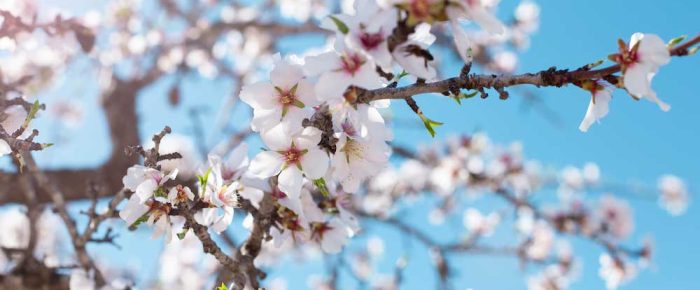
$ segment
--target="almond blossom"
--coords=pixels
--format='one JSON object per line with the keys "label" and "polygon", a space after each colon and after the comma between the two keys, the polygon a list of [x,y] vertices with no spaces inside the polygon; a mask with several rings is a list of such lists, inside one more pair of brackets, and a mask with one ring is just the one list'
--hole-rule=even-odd
{"label": "almond blossom", "polygon": [[167,193],[163,191],[162,187],[168,180],[174,180],[179,170],[176,169],[171,172],[166,174],[158,170],[140,165],[134,165],[127,170],[127,174],[122,179],[125,188],[135,193],[134,196],[138,198],[140,203],[144,203],[155,194],[165,197]]}
{"label": "almond blossom", "polygon": [[354,86],[366,89],[376,89],[382,86],[381,78],[376,71],[375,63],[364,54],[345,46],[341,41],[336,40],[335,51],[331,51],[312,56],[305,57],[304,73],[310,77],[318,76],[318,78],[315,89],[316,96],[319,100],[324,101],[333,98],[341,97],[349,86]]}
{"label": "almond blossom", "polygon": [[[341,21],[348,27],[348,31],[342,37],[348,48],[361,52],[373,61],[383,69],[387,71],[391,70],[392,58],[388,45],[388,39],[396,25],[397,19],[396,12],[390,9],[382,9],[375,0],[359,0],[354,2],[353,6],[355,11],[354,15],[341,14],[332,16]],[[327,17],[322,24],[322,26],[341,33],[334,23],[328,23],[333,20]]]}
{"label": "almond blossom", "polygon": [[623,51],[619,54],[615,55],[615,60],[622,66],[624,86],[630,94],[636,98],[645,98],[653,102],[657,103],[661,110],[668,111],[670,106],[659,99],[656,93],[651,87],[651,82],[659,67],[666,64],[670,61],[670,53],[666,45],[660,37],[654,34],[650,34],[634,33],[631,38],[628,51]]}
{"label": "almond blossom", "polygon": [[300,126],[302,120],[310,116],[314,112],[310,109],[317,104],[312,85],[304,78],[301,65],[293,63],[291,57],[283,60],[278,57],[275,61],[273,69],[270,74],[270,82],[259,82],[244,86],[241,91],[240,96],[241,100],[252,107],[254,116],[250,127],[255,131],[266,131],[278,124],[287,128],[291,126]]}
{"label": "almond blossom", "polygon": [[292,136],[275,130],[271,133],[262,137],[269,150],[258,153],[251,162],[249,169],[251,173],[260,178],[267,178],[278,175],[278,185],[281,191],[291,198],[299,198],[304,176],[312,181],[321,178],[325,175],[329,165],[328,163],[329,159],[328,154],[320,149],[318,145],[321,140],[321,131],[314,127],[307,127],[301,132]]}

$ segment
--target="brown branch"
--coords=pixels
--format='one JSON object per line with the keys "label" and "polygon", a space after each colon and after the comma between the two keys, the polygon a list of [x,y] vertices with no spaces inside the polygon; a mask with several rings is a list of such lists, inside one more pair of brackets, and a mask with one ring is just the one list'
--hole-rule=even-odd
{"label": "brown branch", "polygon": [[[618,65],[613,65],[608,67],[596,70],[577,70],[573,71],[565,70],[558,70],[554,67],[535,73],[529,73],[518,75],[470,75],[466,78],[460,77],[455,77],[431,83],[420,83],[398,88],[393,88],[389,87],[366,91],[358,97],[358,102],[363,103],[384,99],[406,99],[418,94],[431,93],[439,93],[446,92],[455,87],[470,89],[482,90],[486,88],[498,88],[501,90],[506,87],[528,84],[540,87],[554,86],[559,87],[580,81],[592,79],[601,79],[611,75],[620,71],[621,67]],[[684,56],[688,54],[689,48],[696,44],[700,43],[700,34],[682,44],[675,47],[670,50],[671,56]]]}

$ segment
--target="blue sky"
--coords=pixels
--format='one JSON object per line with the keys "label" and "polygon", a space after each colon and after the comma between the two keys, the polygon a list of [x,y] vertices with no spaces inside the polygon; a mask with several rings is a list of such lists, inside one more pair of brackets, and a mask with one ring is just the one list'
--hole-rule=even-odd
{"label": "blue sky", "polygon": [[[673,106],[669,113],[662,112],[651,102],[633,100],[622,92],[615,93],[609,115],[585,134],[576,130],[588,104],[589,96],[578,88],[550,89],[530,88],[561,118],[556,126],[534,111],[524,108],[521,96],[513,89],[509,100],[502,101],[493,96],[485,100],[474,98],[458,106],[451,100],[437,96],[420,96],[416,99],[428,116],[446,124],[437,130],[439,139],[454,133],[468,133],[478,129],[486,132],[497,142],[523,141],[527,156],[549,165],[564,166],[570,164],[579,166],[588,161],[598,162],[606,180],[624,182],[635,180],[654,187],[659,174],[670,173],[683,177],[693,187],[700,183],[700,132],[696,110],[700,109],[700,56],[680,59],[676,58],[655,77],[654,86],[660,97]],[[633,32],[657,33],[665,40],[683,34],[693,35],[699,33],[697,19],[700,2],[689,0],[665,1],[642,0],[632,1],[588,0],[584,1],[538,0],[541,7],[541,28],[532,39],[530,49],[520,55],[518,72],[534,72],[555,65],[561,68],[575,68],[602,58],[615,51],[618,37],[627,40]],[[658,207],[655,200],[631,198],[636,217],[636,234],[628,241],[635,245],[646,233],[653,233],[656,246],[655,270],[645,271],[623,289],[689,289],[696,284],[700,253],[691,249],[700,243],[700,234],[692,230],[700,227],[700,213],[693,206],[685,216],[672,218]],[[55,140],[57,151],[72,154],[38,153],[41,164],[48,166],[78,166],[100,163],[110,152],[104,120],[99,110],[93,84],[72,82],[70,72],[64,78],[59,90],[49,92],[45,96],[78,98],[86,102],[86,122],[78,129],[62,129],[65,136],[74,136],[68,141]],[[183,84],[184,104],[175,110],[166,105],[166,94],[171,80],[164,80],[147,90],[138,102],[142,121],[141,133],[144,137],[170,124],[176,132],[191,133],[190,123],[187,119],[187,106],[218,106],[231,88],[229,83],[194,80]],[[451,262],[460,269],[460,276],[454,278],[456,289],[525,289],[524,274],[515,258],[465,256]],[[408,253],[410,258],[404,289],[432,289],[435,282],[426,249],[416,242],[406,251],[404,242],[389,230],[387,254],[380,264],[388,274],[397,256]],[[161,241],[145,241],[147,232],[127,233],[120,236],[123,252],[102,246],[93,248],[128,264],[142,264],[152,274],[155,260]],[[582,258],[583,272],[571,289],[601,289],[604,285],[597,275],[599,248],[584,241],[575,241],[574,247]],[[304,275],[323,271],[319,263],[300,269],[289,263],[273,274],[290,278],[290,289],[305,289]],[[397,142],[409,145],[432,142],[424,130],[396,128]],[[283,53],[299,45],[304,46],[322,42],[316,38],[302,38],[281,47]],[[417,119],[401,102],[393,105],[396,117],[405,120]],[[460,67],[456,61],[445,61],[444,75],[455,75]],[[500,11],[505,19],[518,1],[503,0]],[[407,219],[424,224],[427,211],[420,209]],[[440,238],[448,228],[424,228]],[[243,110],[238,110],[232,124],[247,116]],[[138,253],[143,259],[123,258],[125,253]],[[39,120],[40,127],[49,128],[50,120]],[[78,63],[73,69],[78,71],[87,65]],[[204,122],[211,122],[212,116],[204,116]],[[492,202],[487,200],[482,204],[488,208]],[[49,133],[44,138],[56,138]],[[370,224],[370,228],[385,229]]]}

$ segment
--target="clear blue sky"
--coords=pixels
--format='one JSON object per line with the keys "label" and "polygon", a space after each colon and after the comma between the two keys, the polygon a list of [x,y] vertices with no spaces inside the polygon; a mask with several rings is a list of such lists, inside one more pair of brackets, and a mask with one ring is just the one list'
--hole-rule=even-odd
{"label": "clear blue sky", "polygon": [[[692,188],[700,183],[700,132],[697,111],[700,107],[700,56],[674,60],[654,78],[654,87],[660,97],[673,106],[670,112],[664,114],[652,103],[645,101],[636,102],[621,92],[616,93],[608,117],[591,128],[586,135],[576,130],[588,103],[588,94],[576,88],[556,89],[533,89],[547,105],[562,118],[556,126],[537,113],[523,109],[523,103],[516,91],[511,91],[511,99],[504,102],[495,97],[484,100],[475,98],[458,106],[451,100],[435,97],[423,96],[416,98],[428,116],[446,123],[438,129],[438,139],[454,132],[473,132],[476,128],[485,131],[497,142],[524,141],[526,155],[547,164],[561,166],[571,164],[579,166],[588,161],[597,161],[606,179],[614,181],[638,180],[655,187],[657,176],[666,173],[673,173],[686,179]],[[633,32],[657,33],[665,40],[683,34],[693,35],[700,32],[697,18],[700,2],[692,0],[662,1],[647,0],[631,1],[588,0],[582,1],[538,0],[541,7],[541,27],[532,40],[531,48],[520,55],[519,72],[533,72],[554,65],[564,68],[573,68],[602,58],[615,51],[617,38],[628,40]],[[645,271],[624,289],[690,289],[696,286],[700,253],[691,249],[700,243],[700,234],[693,230],[700,227],[700,213],[693,205],[686,215],[674,219],[657,207],[655,200],[632,200],[636,216],[636,234],[629,242],[636,245],[646,233],[653,233],[656,245],[655,270]],[[75,97],[87,102],[86,121],[82,128],[65,130],[63,134],[76,137],[67,142],[56,140],[56,151],[73,153],[61,156],[55,152],[38,153],[41,163],[50,166],[77,166],[100,163],[109,153],[104,121],[99,111],[93,86],[89,83],[72,83],[69,73],[61,89],[47,94],[60,97]],[[165,96],[170,82],[162,81],[147,91],[139,100],[139,109],[143,122],[141,134],[146,136],[161,129],[166,123],[176,131],[187,134],[192,132],[185,107],[191,105],[219,105],[231,86],[225,82],[191,81],[184,85],[185,104],[176,110],[167,106]],[[456,289],[471,288],[485,290],[525,289],[524,276],[516,259],[468,256],[454,260],[452,264],[460,268],[460,276],[454,278]],[[153,273],[153,259],[122,258],[128,253],[139,253],[138,257],[156,257],[160,241],[144,241],[148,233],[140,232],[137,239],[126,233],[120,237],[124,253],[102,246],[93,249],[129,264],[143,264],[147,273]],[[413,243],[409,251],[410,261],[405,277],[405,289],[432,289],[436,281],[426,251],[419,243]],[[579,240],[573,244],[582,259],[583,271],[579,280],[571,289],[602,289],[604,285],[597,275],[600,248]],[[290,289],[306,288],[305,274],[322,272],[320,263],[301,269],[290,263],[270,276],[280,275],[291,279]],[[387,253],[381,264],[383,272],[389,273],[397,256],[404,253],[403,242],[394,236],[387,240]],[[396,129],[397,141],[409,145],[432,141],[423,130]],[[400,102],[392,106],[398,118],[411,120],[415,118]],[[303,43],[293,43],[283,46],[283,53],[299,46],[320,43],[320,39],[303,39]],[[503,0],[500,11],[505,18],[518,1]],[[408,218],[424,224],[426,213],[420,211]],[[455,64],[444,68],[445,75],[457,74],[460,65]],[[446,227],[432,231],[437,237],[443,237]],[[42,127],[49,128],[50,120],[41,120]],[[212,120],[212,116],[204,116],[205,122]],[[85,64],[74,69],[85,69]],[[43,138],[56,138],[50,134]]]}

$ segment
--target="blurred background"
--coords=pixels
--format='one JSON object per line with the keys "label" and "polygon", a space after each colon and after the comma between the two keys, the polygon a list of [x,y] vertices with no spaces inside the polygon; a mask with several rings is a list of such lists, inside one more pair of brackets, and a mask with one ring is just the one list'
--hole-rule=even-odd
{"label": "blurred background", "polygon": [[[526,156],[551,167],[582,166],[587,162],[597,162],[606,182],[625,185],[612,194],[628,200],[634,210],[635,232],[626,242],[637,244],[649,234],[653,235],[654,247],[653,264],[622,289],[692,289],[696,283],[700,253],[692,249],[700,243],[700,214],[692,203],[686,215],[674,217],[659,208],[654,191],[658,176],[669,173],[682,177],[693,190],[700,181],[700,131],[697,111],[700,107],[700,57],[674,59],[655,77],[653,86],[661,98],[672,105],[671,112],[663,113],[651,101],[635,101],[623,92],[616,91],[608,116],[584,134],[577,129],[589,101],[590,95],[577,88],[513,88],[507,101],[499,100],[494,91],[488,99],[472,98],[459,105],[446,97],[419,96],[415,99],[428,116],[445,124],[437,129],[437,141],[459,134],[486,133],[495,144],[522,142]],[[633,32],[656,33],[666,40],[681,35],[698,34],[697,14],[700,2],[689,0],[659,2],[651,0],[625,1],[590,0],[586,1],[536,0],[540,8],[538,29],[529,40],[529,46],[505,56],[514,73],[535,72],[555,65],[559,68],[576,68],[616,52],[618,37],[627,41]],[[198,71],[166,75],[140,92],[137,104],[140,139],[145,140],[168,124],[176,134],[190,138],[199,158],[233,133],[246,129],[251,110],[234,99],[240,84],[220,72],[212,77],[210,69],[200,67]],[[76,57],[43,89],[37,91],[36,97],[50,108],[58,107],[65,111],[46,112],[35,122],[43,141],[56,144],[50,150],[34,154],[42,168],[78,168],[101,164],[109,157],[111,146],[104,114],[100,106],[100,92],[105,72],[93,64],[109,56]],[[372,261],[377,279],[391,274],[398,259],[408,260],[400,289],[433,289],[437,283],[429,251],[424,245],[404,238],[395,230],[378,223],[363,224],[366,233],[354,239],[346,252],[364,249],[368,244],[381,253]],[[527,277],[539,269],[533,266],[523,267],[515,257],[484,255],[459,255],[451,258],[458,272],[451,278],[456,289],[527,289]],[[118,239],[120,249],[106,245],[91,246],[89,250],[105,261],[133,269],[138,282],[157,280],[164,266],[161,256],[163,241],[149,239],[151,231],[142,229],[135,232],[123,232]],[[279,266],[269,270],[265,285],[295,289],[313,288],[314,279],[327,275],[327,263],[334,260],[312,253],[304,256],[311,261],[299,264],[297,254],[289,255]],[[402,102],[395,102],[387,114],[391,121],[396,143],[412,149],[434,142],[419,120]],[[410,214],[400,215],[404,221],[415,225],[438,240],[448,240],[456,236],[455,226],[461,227],[461,212],[439,226],[429,222],[432,197],[421,197],[406,204]],[[598,275],[600,247],[587,241],[574,239],[572,245],[579,259],[578,278],[569,289],[603,289],[605,285]],[[40,13],[82,17],[115,8],[110,1],[39,1],[37,6]],[[326,45],[326,35],[321,33],[303,33],[279,37],[270,50],[283,54],[299,54]],[[317,23],[320,16],[348,4],[320,1],[282,0],[281,9],[294,9],[296,3],[317,8],[306,14],[309,22]],[[439,45],[430,49],[439,59],[441,76],[456,76],[462,66],[459,57]],[[151,0],[123,2],[138,7],[142,15],[159,15],[161,7]],[[500,19],[509,20],[521,1],[501,0],[496,11]],[[308,21],[287,11],[276,10],[267,18],[291,24]],[[143,20],[153,22],[163,30],[182,33],[182,23],[162,21],[161,16]],[[145,63],[113,66],[114,74],[127,75]],[[267,78],[266,66],[262,65],[245,76],[246,81]],[[341,271],[341,289],[357,289],[348,271]],[[507,225],[488,239],[497,244],[510,236]],[[496,201],[484,197],[472,205],[487,209],[497,207]],[[243,216],[237,214],[233,236],[244,232],[240,226]],[[107,34],[98,36],[98,45],[112,41]],[[70,205],[75,214],[87,204],[82,202]],[[253,137],[247,140],[252,148],[259,148],[261,143]],[[256,1],[241,1],[238,5],[256,5]],[[147,58],[136,58],[137,62],[155,62]],[[10,161],[3,159],[0,163],[9,169]],[[477,66],[474,72],[490,72]],[[546,196],[556,194],[552,191],[540,193]],[[227,53],[248,53],[242,50]]]}

